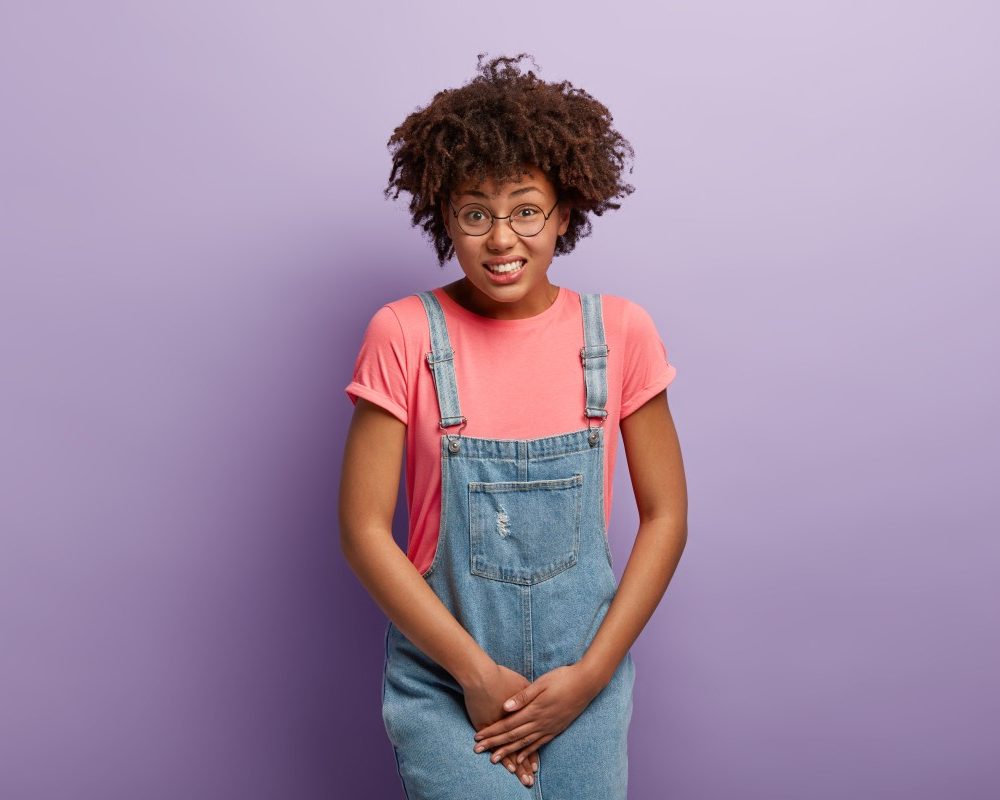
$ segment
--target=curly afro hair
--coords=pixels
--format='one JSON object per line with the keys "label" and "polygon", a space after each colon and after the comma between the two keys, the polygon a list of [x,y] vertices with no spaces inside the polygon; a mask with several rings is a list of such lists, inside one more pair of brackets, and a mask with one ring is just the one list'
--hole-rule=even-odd
{"label": "curly afro hair", "polygon": [[401,190],[411,194],[409,205],[413,227],[421,227],[434,244],[441,267],[455,252],[444,225],[441,203],[464,180],[471,179],[478,183],[489,177],[500,183],[523,176],[525,165],[540,168],[554,185],[560,199],[571,207],[568,231],[557,239],[554,255],[572,252],[578,239],[591,234],[590,212],[600,217],[605,211],[621,207],[614,199],[623,198],[635,190],[622,180],[623,172],[634,152],[630,143],[612,127],[613,116],[602,103],[567,81],[555,83],[541,81],[531,69],[522,74],[517,65],[526,56],[538,68],[530,54],[522,53],[515,57],[500,56],[483,63],[485,53],[478,54],[478,76],[460,88],[440,90],[426,107],[414,111],[396,128],[387,143],[393,162],[384,197],[397,199]]}

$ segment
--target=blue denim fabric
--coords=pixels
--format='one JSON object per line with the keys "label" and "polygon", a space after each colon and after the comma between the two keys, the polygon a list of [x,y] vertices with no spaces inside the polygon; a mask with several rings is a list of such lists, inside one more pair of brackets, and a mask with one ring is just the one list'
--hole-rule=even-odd
{"label": "blue denim fabric", "polygon": [[[489,439],[444,432],[441,437],[442,504],[439,537],[434,559],[423,576],[444,604],[494,660],[532,680],[557,667],[578,662],[593,639],[617,590],[604,523],[604,428],[589,419],[607,417],[607,354],[599,294],[582,295],[584,345],[580,350],[586,395],[587,428],[535,439]],[[547,800],[625,800],[627,788],[627,735],[632,713],[634,666],[630,651],[618,666],[610,682],[563,733],[539,748],[540,769],[530,790],[501,764],[491,763],[488,752],[473,753],[474,729],[466,713],[462,689],[451,675],[419,650],[390,622],[387,627],[381,710],[407,800],[511,800],[528,797]],[[430,291],[419,294],[427,313],[432,350],[427,356],[438,396],[441,430],[463,424],[450,342],[441,305]]]}

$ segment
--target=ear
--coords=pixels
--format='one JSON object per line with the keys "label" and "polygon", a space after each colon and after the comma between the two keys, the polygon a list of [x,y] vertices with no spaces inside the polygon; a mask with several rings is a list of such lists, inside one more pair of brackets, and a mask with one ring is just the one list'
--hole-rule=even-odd
{"label": "ear", "polygon": [[571,205],[567,203],[560,203],[559,208],[559,218],[558,235],[565,235],[568,229],[571,213]]}

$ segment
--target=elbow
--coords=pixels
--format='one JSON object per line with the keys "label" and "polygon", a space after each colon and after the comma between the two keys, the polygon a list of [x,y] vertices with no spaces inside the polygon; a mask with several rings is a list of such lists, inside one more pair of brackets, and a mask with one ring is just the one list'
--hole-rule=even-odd
{"label": "elbow", "polygon": [[348,563],[352,563],[354,555],[356,551],[355,540],[352,536],[351,532],[341,523],[338,540],[339,539],[340,550],[342,555]]}
{"label": "elbow", "polygon": [[341,552],[347,561],[352,567],[362,559],[367,551],[384,540],[393,541],[393,537],[391,525],[382,522],[362,521],[352,518],[346,518],[342,516],[339,523],[339,543]]}
{"label": "elbow", "polygon": [[340,549],[342,554],[349,563],[353,563],[353,560],[358,551],[361,538],[359,534],[360,527],[355,520],[349,518],[345,515],[341,514],[339,521],[339,535],[338,537]]}
{"label": "elbow", "polygon": [[676,535],[686,537],[687,533],[687,515],[679,513],[674,509],[669,507],[640,507],[638,516],[640,525],[654,526],[662,530],[667,530]]}
{"label": "elbow", "polygon": [[640,516],[640,527],[657,531],[658,536],[670,541],[674,547],[682,550],[687,543],[688,527],[686,517],[679,517],[674,514],[667,513],[658,515]]}

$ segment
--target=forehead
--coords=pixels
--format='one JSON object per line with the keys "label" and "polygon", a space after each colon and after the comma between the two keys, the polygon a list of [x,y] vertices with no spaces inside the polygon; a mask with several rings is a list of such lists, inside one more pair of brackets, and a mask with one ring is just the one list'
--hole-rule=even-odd
{"label": "forehead", "polygon": [[454,192],[456,196],[463,196],[474,197],[483,199],[492,198],[524,196],[528,197],[543,195],[551,191],[551,186],[545,175],[541,171],[534,169],[529,169],[526,173],[516,179],[498,183],[490,177],[479,183],[470,180],[460,181],[456,187]]}

